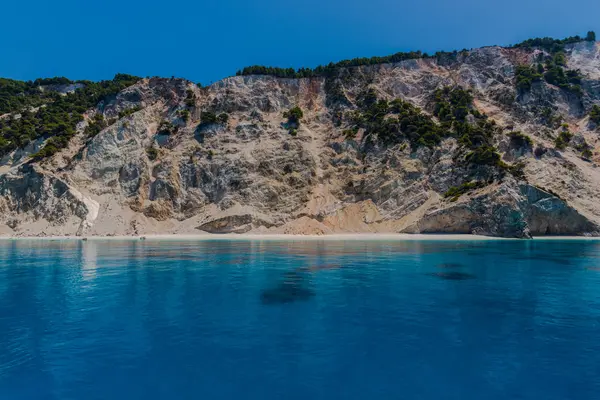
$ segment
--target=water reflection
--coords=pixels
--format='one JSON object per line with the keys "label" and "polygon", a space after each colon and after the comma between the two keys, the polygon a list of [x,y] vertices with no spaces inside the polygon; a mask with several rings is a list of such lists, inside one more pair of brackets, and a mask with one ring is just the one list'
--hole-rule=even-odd
{"label": "water reflection", "polygon": [[81,249],[81,255],[82,259],[81,264],[83,279],[89,280],[93,280],[96,276],[97,265],[98,247],[98,243],[91,241],[82,242]]}

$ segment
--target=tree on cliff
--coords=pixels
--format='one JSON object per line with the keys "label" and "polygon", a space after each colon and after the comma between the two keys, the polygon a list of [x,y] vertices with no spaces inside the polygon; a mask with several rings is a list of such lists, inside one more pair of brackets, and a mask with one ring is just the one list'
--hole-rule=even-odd
{"label": "tree on cliff", "polygon": [[587,35],[585,40],[588,41],[592,41],[592,42],[596,40],[596,35],[594,31],[588,31]]}

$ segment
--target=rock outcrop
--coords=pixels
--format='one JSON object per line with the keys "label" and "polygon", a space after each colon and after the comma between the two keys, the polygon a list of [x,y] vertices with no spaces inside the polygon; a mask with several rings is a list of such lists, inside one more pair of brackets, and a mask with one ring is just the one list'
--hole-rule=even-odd
{"label": "rock outcrop", "polygon": [[[600,172],[597,168],[599,132],[586,116],[592,104],[600,104],[600,50],[597,43],[584,42],[566,47],[568,69],[581,71],[583,94],[577,95],[539,79],[526,92],[515,87],[515,66],[534,60],[536,53],[525,49],[490,47],[459,53],[453,58],[429,58],[340,70],[335,77],[285,79],[268,76],[235,76],[202,89],[183,79],[145,78],[87,113],[69,147],[41,162],[32,162],[28,157],[40,144],[5,155],[0,168],[0,233],[18,236],[55,235],[136,235],[158,233],[236,233],[257,232],[321,234],[344,232],[464,233],[523,238],[538,235],[596,235],[600,233]],[[364,93],[370,90],[383,100],[399,99],[421,108],[426,115],[433,115],[433,92],[447,86],[472,90],[474,112],[494,121],[498,129],[493,141],[502,159],[494,166],[465,164],[466,149],[458,136],[446,135],[437,146],[412,146],[407,142],[386,143],[370,140],[363,127],[348,135],[348,114],[358,108]],[[96,112],[116,121],[91,139],[82,132]],[[305,112],[297,130],[290,129],[282,113],[297,105]],[[566,128],[576,136],[571,145],[556,149],[555,139]],[[519,144],[520,137],[510,132],[519,132],[532,139]],[[467,188],[457,195],[447,195],[460,186]],[[135,109],[131,114],[120,118],[124,111]],[[479,183],[473,187],[464,185],[471,181]]]}

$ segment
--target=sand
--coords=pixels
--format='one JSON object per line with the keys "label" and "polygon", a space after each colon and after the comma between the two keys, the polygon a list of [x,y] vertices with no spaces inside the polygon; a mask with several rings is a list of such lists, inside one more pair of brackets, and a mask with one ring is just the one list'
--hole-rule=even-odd
{"label": "sand", "polygon": [[[160,235],[128,236],[58,236],[36,237],[16,237],[2,236],[0,240],[72,240],[81,241],[85,240],[102,241],[130,241],[134,240],[157,241],[199,241],[222,240],[242,240],[301,241],[311,240],[326,241],[352,240],[361,241],[490,241],[525,240],[521,239],[494,237],[466,234],[398,234],[362,233],[315,235],[267,234],[216,234],[205,233],[201,234],[182,234]],[[600,237],[568,236],[542,236],[533,238],[533,240],[596,240],[600,241]]]}

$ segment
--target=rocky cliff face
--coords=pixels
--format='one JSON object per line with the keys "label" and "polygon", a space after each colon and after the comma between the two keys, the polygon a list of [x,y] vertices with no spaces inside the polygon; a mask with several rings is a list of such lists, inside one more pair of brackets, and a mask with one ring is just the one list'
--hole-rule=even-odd
{"label": "rocky cliff face", "polygon": [[[0,231],[7,235],[133,235],[157,233],[254,232],[313,234],[348,232],[468,233],[513,237],[550,234],[595,235],[600,232],[600,172],[597,168],[599,131],[587,116],[593,104],[600,104],[600,49],[598,43],[584,42],[566,47],[567,69],[580,70],[583,93],[577,94],[539,79],[524,91],[515,86],[516,65],[534,64],[541,51],[489,47],[461,53],[449,58],[431,58],[340,70],[335,76],[286,80],[268,76],[241,76],[228,78],[202,89],[184,79],[144,79],[119,93],[115,99],[88,111],[69,147],[42,162],[32,162],[28,157],[36,148],[18,150],[3,158],[0,173]],[[436,124],[434,92],[443,87],[470,89],[473,99],[467,123],[476,124],[473,114],[494,122],[493,145],[502,159],[495,164],[464,162],[468,151],[458,135],[446,135],[434,146],[416,146],[401,138],[391,143],[381,142],[364,128],[351,126],[351,113],[359,108],[365,93],[375,94],[377,99],[389,101],[397,99],[419,107]],[[92,138],[85,136],[84,129],[97,112],[116,121]],[[295,130],[282,113],[298,105],[304,114]],[[556,140],[563,131],[573,135],[567,145],[557,147]]]}

